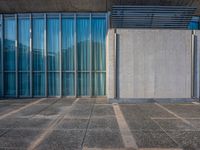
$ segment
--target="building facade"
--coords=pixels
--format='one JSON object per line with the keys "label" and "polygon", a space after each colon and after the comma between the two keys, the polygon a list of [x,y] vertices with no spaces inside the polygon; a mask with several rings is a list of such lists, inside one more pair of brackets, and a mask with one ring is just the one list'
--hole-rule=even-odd
{"label": "building facade", "polygon": [[[54,1],[39,0],[31,1],[7,1],[5,0],[0,2],[0,94],[0,98],[47,97],[61,96],[74,97],[81,97],[85,96],[90,97],[125,98],[188,98],[199,97],[199,83],[197,85],[199,72],[199,52],[197,43],[199,32],[193,30],[199,28],[198,5],[198,1],[185,1],[181,3],[178,1],[152,1],[147,3],[140,1],[112,1],[108,0],[98,1],[92,1],[88,0],[87,3],[79,0],[73,1],[67,1],[62,0]],[[140,18],[134,13],[126,13],[131,11],[135,12],[138,11],[134,5],[149,6],[142,8],[146,11],[140,13]],[[126,5],[125,9],[117,11],[117,15],[123,15],[116,19],[114,15],[114,6]],[[160,18],[164,13],[159,11],[158,15],[156,11],[161,8],[176,16],[164,16]],[[158,7],[158,9],[152,13],[151,5]],[[129,15],[128,24],[126,21],[127,15]],[[187,12],[187,17],[181,15]],[[113,23],[120,20],[117,25]],[[48,4],[43,8],[43,3]],[[141,17],[145,13],[145,16]]]}

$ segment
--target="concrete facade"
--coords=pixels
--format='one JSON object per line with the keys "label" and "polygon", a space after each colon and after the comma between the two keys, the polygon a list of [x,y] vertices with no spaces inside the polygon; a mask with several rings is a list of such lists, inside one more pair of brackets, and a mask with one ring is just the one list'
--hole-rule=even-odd
{"label": "concrete facade", "polygon": [[191,98],[191,88],[192,84],[191,79],[192,72],[191,69],[192,65],[191,61],[192,53],[191,49],[192,37],[192,31],[186,30],[147,30],[125,29],[117,29],[118,39],[117,53],[118,55],[117,59],[118,61],[117,81],[115,84],[115,66],[114,62],[115,58],[114,39],[115,35],[113,30],[110,30],[108,34],[107,65],[107,85],[108,87],[107,92],[108,98],[114,98],[115,88],[114,86],[116,83],[117,87],[118,98]]}
{"label": "concrete facade", "polygon": [[200,31],[195,31],[195,33],[193,34],[195,34],[194,38],[195,42],[194,47],[194,65],[195,63],[194,68],[194,96],[196,97],[200,97],[200,87],[199,89],[200,85]]}
{"label": "concrete facade", "polygon": [[141,0],[8,0],[0,0],[0,13],[13,13],[34,12],[97,12],[102,11],[100,12],[110,11],[113,5],[147,5],[178,6],[194,6],[198,8],[196,14],[199,14],[200,10],[200,1],[198,0],[147,0],[149,1]]}

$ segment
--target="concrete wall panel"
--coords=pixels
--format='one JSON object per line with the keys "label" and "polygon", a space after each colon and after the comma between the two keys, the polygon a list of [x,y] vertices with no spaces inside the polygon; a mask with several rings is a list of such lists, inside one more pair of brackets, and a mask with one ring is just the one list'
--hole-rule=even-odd
{"label": "concrete wall panel", "polygon": [[[118,70],[119,68],[118,77],[118,92],[119,98],[191,98],[191,31],[187,30],[147,30],[125,29],[117,29],[117,33],[119,36],[119,47],[118,52],[119,56],[118,59],[119,63]],[[109,51],[113,51],[113,47],[109,46],[107,50]],[[109,72],[108,76],[113,75]],[[111,87],[107,88],[113,91]],[[108,95],[109,99],[110,97],[109,93]]]}

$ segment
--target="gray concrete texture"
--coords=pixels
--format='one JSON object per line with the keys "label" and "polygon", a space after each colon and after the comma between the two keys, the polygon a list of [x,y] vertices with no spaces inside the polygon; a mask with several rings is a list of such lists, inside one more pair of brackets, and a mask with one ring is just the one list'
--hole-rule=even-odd
{"label": "gray concrete texture", "polygon": [[[102,11],[100,12],[110,11],[113,5],[160,5],[175,6],[194,6],[198,8],[200,8],[200,2],[197,0],[161,0],[147,0],[149,1],[141,0],[90,0],[40,0],[0,0],[0,13],[10,13],[31,12],[91,12],[91,11],[95,12]],[[196,13],[198,14],[200,9],[198,9]]]}
{"label": "gray concrete texture", "polygon": [[[102,149],[109,150],[130,150],[134,149],[157,150],[200,150],[200,103],[170,103],[166,103],[161,104],[157,103],[129,104],[110,104],[106,98],[86,99],[51,98],[47,98],[38,103],[34,103],[38,100],[24,102],[24,100],[19,100],[11,102],[4,100],[0,100],[0,149],[2,149],[39,150],[98,150]],[[135,143],[136,144],[130,147],[131,143]]]}
{"label": "gray concrete texture", "polygon": [[[191,98],[191,88],[192,84],[191,79],[191,62],[192,52],[191,48],[192,38],[192,31],[186,30],[159,30],[143,29],[139,30],[135,29],[117,29],[118,39],[117,57],[118,63],[117,70],[117,92],[119,98]],[[108,56],[107,63],[107,92],[108,98],[114,98],[115,84],[115,61],[114,34],[114,30],[109,30],[107,41],[107,58]],[[198,37],[199,32],[197,32]]]}

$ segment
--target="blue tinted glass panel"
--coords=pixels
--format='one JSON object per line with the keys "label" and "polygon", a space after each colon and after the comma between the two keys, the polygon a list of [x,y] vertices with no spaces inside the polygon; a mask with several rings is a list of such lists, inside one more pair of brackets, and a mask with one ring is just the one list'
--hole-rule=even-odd
{"label": "blue tinted glass panel", "polygon": [[58,71],[59,69],[59,19],[57,19],[51,18],[53,19],[48,19],[47,22],[47,45],[48,61],[48,70],[51,71]]}
{"label": "blue tinted glass panel", "polygon": [[97,72],[99,73],[93,73],[92,76],[92,95],[95,96],[104,96],[106,93],[106,73],[104,72],[105,73],[101,73]]}
{"label": "blue tinted glass panel", "polygon": [[90,95],[90,74],[88,73],[83,72],[85,73],[78,73],[78,78],[77,76],[78,82],[78,90],[77,88],[78,91],[77,92],[79,96],[86,96]]}
{"label": "blue tinted glass panel", "polygon": [[16,88],[15,84],[16,82],[15,73],[5,73],[4,76],[4,83],[5,93],[4,91],[6,97],[7,96],[14,96],[12,97],[16,96]]}
{"label": "blue tinted glass panel", "polygon": [[1,59],[2,57],[1,53],[2,55],[1,42],[1,38],[2,40],[1,34],[2,36],[2,23],[0,20],[0,98],[3,94],[2,88],[3,86],[2,74],[1,70],[2,72],[2,66],[1,61],[2,63]]}
{"label": "blue tinted glass panel", "polygon": [[78,70],[90,70],[90,22],[89,18],[78,18],[77,21],[77,50],[78,56],[77,60],[78,62]]}
{"label": "blue tinted glass panel", "polygon": [[15,18],[5,18],[4,23],[4,70],[7,71],[15,71],[15,47],[16,31],[16,23]]}
{"label": "blue tinted glass panel", "polygon": [[29,96],[30,94],[30,83],[29,72],[26,73],[22,72],[24,73],[19,73],[18,78],[19,82],[18,84],[19,92],[18,90],[19,96]]}
{"label": "blue tinted glass panel", "polygon": [[60,94],[60,79],[59,81],[60,77],[60,74],[59,73],[51,72],[49,73],[48,74],[48,95],[51,96],[59,96]]}
{"label": "blue tinted glass panel", "polygon": [[74,81],[75,81],[74,77],[74,73],[63,73],[62,77],[63,75],[63,82],[62,80],[63,84],[63,95],[66,96],[74,96],[75,92],[74,91],[75,86],[74,88]]}
{"label": "blue tinted glass panel", "polygon": [[33,73],[33,95],[36,96],[45,96],[45,74],[44,73],[36,72],[37,73]]}
{"label": "blue tinted glass panel", "polygon": [[62,70],[65,71],[70,71],[74,70],[74,19],[72,18],[67,18],[69,19],[64,18],[63,20],[62,18]]}
{"label": "blue tinted glass panel", "polygon": [[3,87],[2,76],[2,72],[0,72],[0,82],[1,80],[0,87],[0,97],[3,96],[3,92],[2,87]]}
{"label": "blue tinted glass panel", "polygon": [[[29,72],[30,68],[30,22],[29,18],[19,18],[18,21],[18,69],[19,73],[18,78],[18,82],[19,92],[18,90],[19,96],[29,96],[30,94],[30,76]],[[22,71],[24,72],[21,72]]]}
{"label": "blue tinted glass panel", "polygon": [[104,18],[93,18],[92,21],[92,70],[103,71],[107,70],[106,69],[106,49],[105,44],[106,40],[106,22]]}
{"label": "blue tinted glass panel", "polygon": [[30,20],[28,19],[23,19],[19,18],[18,21],[18,70],[21,71],[29,71],[30,65]]}
{"label": "blue tinted glass panel", "polygon": [[42,18],[34,18],[32,24],[33,22],[32,29],[32,36],[33,48],[32,52],[33,54],[32,53],[33,59],[33,71],[44,71],[45,67],[45,63],[44,46],[44,19]]}
{"label": "blue tinted glass panel", "polygon": [[[5,96],[9,96],[12,97],[16,96],[16,75],[15,71],[16,67],[15,61],[16,61],[15,57],[16,53],[15,43],[16,37],[16,22],[14,17],[5,17],[4,22],[4,72],[5,70],[4,77],[4,92]],[[5,72],[8,71],[10,72]]]}

